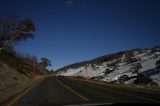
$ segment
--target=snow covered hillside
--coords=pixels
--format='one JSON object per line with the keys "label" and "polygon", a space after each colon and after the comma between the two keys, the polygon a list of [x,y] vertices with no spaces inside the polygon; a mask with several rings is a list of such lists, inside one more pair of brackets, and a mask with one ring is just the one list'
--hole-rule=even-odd
{"label": "snow covered hillside", "polygon": [[[130,52],[127,51],[122,53],[123,54],[117,57],[103,62],[95,63],[89,63],[88,66],[88,76],[90,79],[99,80],[116,83],[133,84],[140,84],[153,85],[160,86],[160,70],[156,68],[156,63],[159,59],[160,61],[160,47],[155,47],[157,48],[147,49],[134,50]],[[56,74],[58,75],[67,76],[81,76],[85,77],[86,75],[86,66],[84,65],[77,68],[69,68],[64,71],[60,71]]]}

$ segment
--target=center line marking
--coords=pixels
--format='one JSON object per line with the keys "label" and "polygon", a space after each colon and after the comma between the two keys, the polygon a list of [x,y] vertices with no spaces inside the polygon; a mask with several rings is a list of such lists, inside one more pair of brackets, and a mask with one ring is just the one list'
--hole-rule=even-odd
{"label": "center line marking", "polygon": [[71,92],[75,94],[81,98],[82,99],[86,101],[88,101],[90,100],[80,94],[74,90],[70,88],[70,87],[63,83],[59,80],[58,81],[57,76],[56,78],[57,82],[60,83],[60,84]]}

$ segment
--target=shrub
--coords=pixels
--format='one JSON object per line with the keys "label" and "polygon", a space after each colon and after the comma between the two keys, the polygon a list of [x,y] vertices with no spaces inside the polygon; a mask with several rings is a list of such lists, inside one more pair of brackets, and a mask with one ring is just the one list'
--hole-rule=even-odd
{"label": "shrub", "polygon": [[94,80],[99,80],[105,77],[103,76],[95,76],[97,77],[92,77],[89,79]]}
{"label": "shrub", "polygon": [[113,62],[109,64],[106,65],[109,67],[117,67],[118,65],[117,61],[115,62]]}
{"label": "shrub", "polygon": [[82,76],[77,76],[78,79],[86,79]]}
{"label": "shrub", "polygon": [[157,64],[155,64],[157,69],[160,70],[160,60],[159,60],[155,63]]}
{"label": "shrub", "polygon": [[138,59],[134,58],[127,58],[126,63],[129,64],[133,63],[138,61]]}
{"label": "shrub", "polygon": [[142,69],[142,66],[140,62],[136,63],[131,67],[131,69],[133,72],[134,73],[138,73],[138,71],[141,67]]}
{"label": "shrub", "polygon": [[111,70],[107,68],[106,70],[105,68],[104,74],[106,75],[112,72],[114,70]]}
{"label": "shrub", "polygon": [[129,77],[126,75],[122,75],[118,80],[118,82],[123,83],[128,80],[129,80]]}
{"label": "shrub", "polygon": [[141,75],[138,75],[136,80],[133,82],[136,84],[142,84],[147,85],[145,84],[153,83],[152,79],[150,79],[150,77],[143,75],[139,74]]}

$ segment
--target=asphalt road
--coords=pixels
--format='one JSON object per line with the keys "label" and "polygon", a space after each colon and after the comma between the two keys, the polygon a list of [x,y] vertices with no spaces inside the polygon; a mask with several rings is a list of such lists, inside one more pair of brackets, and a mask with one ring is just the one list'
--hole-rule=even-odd
{"label": "asphalt road", "polygon": [[129,93],[129,91],[122,90],[118,90],[114,88],[103,86],[87,82],[85,82],[64,77],[51,77],[44,80],[38,84],[22,96],[18,99],[17,98],[14,102],[10,103],[10,105],[19,106],[36,106],[59,105],[66,105],[85,104],[87,103],[92,104],[103,104],[122,103],[153,103],[160,102],[160,101],[150,97],[152,95],[148,96],[146,95],[148,94],[143,94],[135,92]]}

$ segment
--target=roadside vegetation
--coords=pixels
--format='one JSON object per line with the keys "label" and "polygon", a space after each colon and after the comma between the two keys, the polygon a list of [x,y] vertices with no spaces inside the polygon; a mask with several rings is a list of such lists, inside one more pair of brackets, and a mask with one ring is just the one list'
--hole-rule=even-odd
{"label": "roadside vegetation", "polygon": [[0,16],[0,103],[17,94],[22,91],[36,82],[41,80],[41,79],[45,78],[53,73],[53,71],[51,72],[46,68],[51,65],[51,61],[47,58],[43,57],[39,59],[35,56],[34,55],[21,52],[17,52],[14,48],[16,45],[20,45],[20,42],[35,38],[34,31],[35,33],[36,29],[34,22],[31,19],[27,18],[20,18],[13,16]]}
{"label": "roadside vegetation", "polygon": [[1,16],[0,19],[0,72],[2,68],[2,63],[8,64],[7,65],[20,73],[22,73],[23,74],[29,78],[31,78],[32,71],[33,65],[33,61],[35,62],[35,66],[36,74],[43,75],[48,73],[47,67],[51,65],[51,61],[46,58],[42,58],[39,60],[38,61],[37,57],[30,54],[26,54],[17,52],[15,51],[14,46],[20,44],[19,42],[21,41],[25,41],[31,39],[33,39],[35,35],[34,34],[35,30],[36,31],[35,25],[31,19],[27,18],[18,18],[14,16]]}

